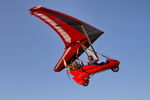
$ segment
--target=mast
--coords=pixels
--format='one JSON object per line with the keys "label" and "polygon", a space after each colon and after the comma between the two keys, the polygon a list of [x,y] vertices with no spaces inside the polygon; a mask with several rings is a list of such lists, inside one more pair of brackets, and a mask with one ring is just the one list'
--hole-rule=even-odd
{"label": "mast", "polygon": [[94,54],[96,57],[97,60],[98,58],[98,57],[95,50],[89,37],[83,25],[81,25],[81,27],[84,33],[87,38],[88,41],[90,45],[92,50],[93,50]]}

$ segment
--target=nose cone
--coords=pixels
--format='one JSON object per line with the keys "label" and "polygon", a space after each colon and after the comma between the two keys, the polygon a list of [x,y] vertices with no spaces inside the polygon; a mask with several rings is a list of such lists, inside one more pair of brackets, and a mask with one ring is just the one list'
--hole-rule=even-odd
{"label": "nose cone", "polygon": [[117,66],[118,65],[120,64],[120,61],[116,60],[114,60]]}
{"label": "nose cone", "polygon": [[115,59],[107,59],[108,61],[115,65],[119,65],[120,63],[121,62]]}

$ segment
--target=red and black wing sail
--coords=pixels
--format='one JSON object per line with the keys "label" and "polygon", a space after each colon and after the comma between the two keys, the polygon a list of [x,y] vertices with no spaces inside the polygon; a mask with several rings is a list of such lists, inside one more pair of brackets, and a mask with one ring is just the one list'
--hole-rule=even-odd
{"label": "red and black wing sail", "polygon": [[[41,19],[42,20],[55,30],[59,36],[60,36],[64,43],[66,47],[64,52],[62,56],[56,65],[54,69],[57,72],[61,71],[64,67],[65,69],[64,62],[63,63],[64,59],[68,65],[69,63],[70,65],[71,61],[75,60],[77,56],[79,57],[84,51],[80,45],[78,43],[79,41],[82,45],[83,44],[88,48],[90,46],[87,40],[87,38],[82,28],[83,26],[86,31],[86,32],[92,43],[102,34],[104,33],[104,32],[84,22],[80,20],[65,14],[57,11],[45,8],[40,6],[37,6],[30,9],[31,14]],[[79,51],[78,53],[76,52]]]}

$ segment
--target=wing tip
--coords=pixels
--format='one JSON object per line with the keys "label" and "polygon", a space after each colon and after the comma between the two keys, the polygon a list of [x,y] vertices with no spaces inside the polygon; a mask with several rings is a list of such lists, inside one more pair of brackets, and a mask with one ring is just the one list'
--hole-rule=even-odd
{"label": "wing tip", "polygon": [[54,68],[55,73],[56,72],[60,72],[62,69],[61,70],[56,68]]}
{"label": "wing tip", "polygon": [[36,10],[42,8],[42,6],[40,4],[39,6],[35,6],[30,9],[31,10]]}

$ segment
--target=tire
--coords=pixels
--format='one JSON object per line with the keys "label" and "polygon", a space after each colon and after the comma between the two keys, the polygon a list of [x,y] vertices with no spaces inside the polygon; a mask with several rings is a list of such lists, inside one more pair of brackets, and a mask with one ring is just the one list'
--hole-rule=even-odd
{"label": "tire", "polygon": [[84,86],[88,86],[89,84],[89,77],[85,77],[83,80],[86,82],[82,85]]}
{"label": "tire", "polygon": [[83,86],[88,86],[89,82],[85,83],[84,82]]}
{"label": "tire", "polygon": [[118,72],[119,70],[119,66],[114,66],[116,67],[112,67],[111,70],[114,72]]}

